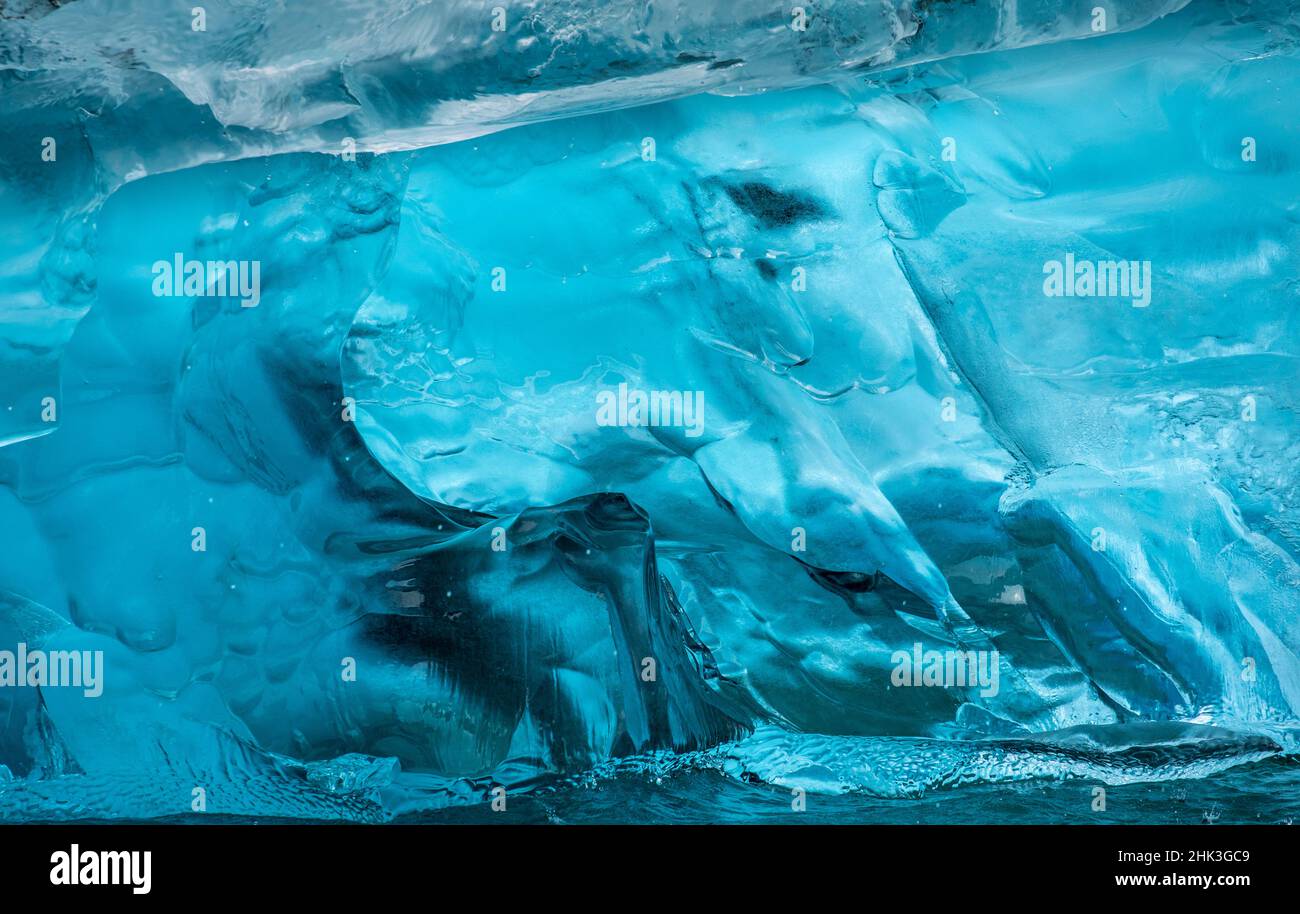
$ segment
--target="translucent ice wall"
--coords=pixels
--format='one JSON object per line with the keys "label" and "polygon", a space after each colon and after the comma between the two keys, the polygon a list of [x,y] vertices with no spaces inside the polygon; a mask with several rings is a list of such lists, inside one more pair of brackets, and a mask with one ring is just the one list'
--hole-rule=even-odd
{"label": "translucent ice wall", "polygon": [[[52,684],[6,687],[0,652],[0,818],[146,817],[195,812],[370,820],[521,789],[652,753],[770,783],[901,796],[973,781],[1079,777],[1109,782],[1198,776],[1291,750],[1300,702],[1300,436],[1299,131],[1300,17],[1287,3],[508,3],[8,2],[0,29],[0,648],[102,655],[102,694]],[[911,659],[959,654],[982,663],[984,682],[899,681]],[[639,392],[661,396],[656,422],[630,405]],[[197,285],[159,276],[197,261]]]}

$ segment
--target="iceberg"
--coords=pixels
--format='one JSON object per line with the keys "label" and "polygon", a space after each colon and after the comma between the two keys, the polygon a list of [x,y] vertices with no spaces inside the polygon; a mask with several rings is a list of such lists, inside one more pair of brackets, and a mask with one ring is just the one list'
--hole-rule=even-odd
{"label": "iceberg", "polygon": [[[1114,788],[1230,777],[1260,798],[1293,772],[1300,722],[1300,222],[1296,221],[1300,20],[1289,3],[1165,0],[1077,4],[830,0],[805,4],[502,2],[159,3],[19,0],[0,11],[0,649],[96,670],[95,688],[66,688],[55,675],[0,677],[0,821],[258,818],[384,822],[543,796],[565,817],[618,777],[651,794],[733,785],[758,809],[776,789],[902,802],[1024,782]],[[993,822],[1010,813],[985,802],[972,814]]]}

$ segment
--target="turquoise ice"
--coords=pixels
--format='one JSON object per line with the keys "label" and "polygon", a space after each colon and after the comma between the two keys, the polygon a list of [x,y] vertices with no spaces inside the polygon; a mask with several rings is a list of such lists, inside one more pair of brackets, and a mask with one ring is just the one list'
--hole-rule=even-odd
{"label": "turquoise ice", "polygon": [[[744,4],[740,14],[701,3],[452,3],[206,4],[204,19],[156,2],[11,3],[0,34],[0,650],[101,652],[104,692],[0,685],[0,820],[217,815],[376,821],[636,773],[689,769],[760,785],[896,800],[1022,781],[1145,784],[1290,763],[1300,714],[1300,285],[1297,281],[1300,18],[1286,2],[886,3]],[[896,678],[914,655],[993,663],[997,684]]]}

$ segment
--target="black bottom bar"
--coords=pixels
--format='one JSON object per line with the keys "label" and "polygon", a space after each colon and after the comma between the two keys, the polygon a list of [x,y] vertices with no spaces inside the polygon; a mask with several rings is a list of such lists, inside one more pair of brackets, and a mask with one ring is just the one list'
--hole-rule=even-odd
{"label": "black bottom bar", "polygon": [[[656,892],[697,894],[706,885],[730,898],[776,885],[840,891],[849,886],[865,905],[879,898],[900,899],[899,890],[956,898],[969,891],[1036,890],[1062,897],[1099,891],[1146,898],[1183,897],[1194,891],[1226,900],[1257,887],[1278,891],[1293,885],[1295,832],[1284,826],[845,826],[787,827],[731,826],[616,827],[478,826],[77,825],[0,827],[0,873],[10,891],[90,894],[214,901],[278,898],[335,902],[352,897],[376,902],[416,894],[435,906],[489,890],[495,905],[508,898],[551,899],[577,891],[590,902],[605,896],[589,892]],[[148,851],[148,892],[144,894],[144,856],[103,857],[102,852]],[[96,875],[119,884],[83,884]],[[80,868],[71,876],[73,845]]]}

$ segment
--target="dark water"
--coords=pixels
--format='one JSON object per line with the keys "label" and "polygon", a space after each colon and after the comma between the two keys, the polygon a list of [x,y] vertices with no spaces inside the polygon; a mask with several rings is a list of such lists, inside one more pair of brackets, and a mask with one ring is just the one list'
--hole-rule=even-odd
{"label": "dark water", "polygon": [[1105,787],[1105,811],[1094,811],[1094,789],[1104,785],[1083,781],[982,785],[937,792],[917,800],[886,800],[857,796],[806,795],[806,811],[793,811],[791,792],[765,785],[741,783],[714,771],[687,771],[660,778],[626,773],[592,786],[572,786],[510,798],[505,811],[493,812],[489,806],[458,807],[399,821],[440,824],[908,824],[1287,824],[1300,820],[1300,764],[1290,759],[1273,759],[1201,779]]}
{"label": "dark water", "polygon": [[[488,802],[457,806],[399,817],[396,824],[459,825],[871,825],[1065,825],[1300,825],[1300,758],[1280,756],[1201,778],[1118,785],[1082,780],[987,783],[934,791],[918,799],[884,799],[856,794],[839,795],[805,794],[805,809],[794,810],[794,794],[782,788],[736,780],[715,770],[687,768],[664,774],[627,770],[595,781],[559,784],[511,794],[504,810],[494,811]],[[254,818],[207,813],[154,820],[174,824],[309,824],[300,819]],[[1100,808],[1099,789],[1104,791],[1104,808]]]}

